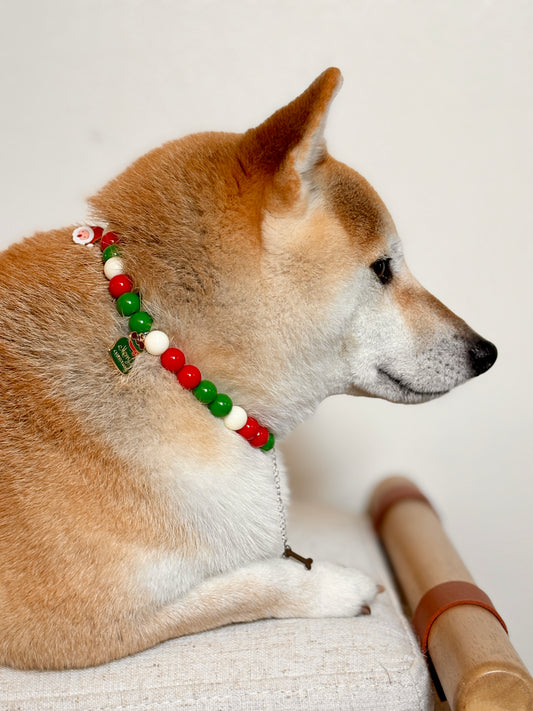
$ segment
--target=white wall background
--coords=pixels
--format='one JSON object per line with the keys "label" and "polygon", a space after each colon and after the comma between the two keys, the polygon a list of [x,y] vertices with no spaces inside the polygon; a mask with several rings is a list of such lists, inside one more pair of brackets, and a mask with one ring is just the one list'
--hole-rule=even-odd
{"label": "white wall background", "polygon": [[0,0],[0,243],[2,247],[35,230],[67,225],[85,217],[84,199],[144,151],[165,140],[201,129],[243,131],[298,94],[329,64],[341,67],[346,82],[332,109],[327,135],[330,152],[365,175],[382,195],[396,221],[413,272],[433,292],[499,348],[500,357],[492,371],[440,400],[415,408],[347,397],[330,399],[288,441],[296,489],[302,491],[304,469],[308,494],[359,510],[374,483],[386,473],[401,472],[416,478],[441,510],[445,525],[481,587],[487,591],[510,626],[511,638],[529,668],[533,668],[532,581],[531,353],[533,348],[531,302],[532,233],[533,3],[525,1],[453,0],[438,3],[415,0],[318,0],[232,1],[186,0]]}

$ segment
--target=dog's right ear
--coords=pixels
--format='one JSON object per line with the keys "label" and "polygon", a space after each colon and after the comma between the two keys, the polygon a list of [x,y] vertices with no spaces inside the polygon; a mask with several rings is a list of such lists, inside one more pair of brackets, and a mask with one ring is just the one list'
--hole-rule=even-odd
{"label": "dog's right ear", "polygon": [[239,157],[246,171],[252,175],[258,172],[263,176],[270,178],[274,191],[283,202],[302,197],[302,190],[312,170],[323,158],[326,152],[324,137],[324,130],[329,108],[332,101],[342,84],[342,76],[338,68],[328,68],[303,93],[290,103],[276,112],[258,127],[249,130],[243,136],[239,152]]}

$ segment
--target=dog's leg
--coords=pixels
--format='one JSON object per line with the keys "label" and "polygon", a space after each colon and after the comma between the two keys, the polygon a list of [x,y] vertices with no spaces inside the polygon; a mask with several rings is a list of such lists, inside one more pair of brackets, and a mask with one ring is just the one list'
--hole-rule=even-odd
{"label": "dog's leg", "polygon": [[[266,618],[347,617],[369,612],[369,605],[381,588],[357,570],[328,563],[315,562],[309,571],[301,563],[281,558],[253,562],[240,569],[204,580],[182,597],[164,605],[150,605],[144,596],[144,606],[136,605],[106,619],[101,618],[97,627],[89,624],[72,625],[69,618],[49,620],[23,629],[16,641],[0,640],[0,663],[7,663],[25,669],[57,669],[93,666],[145,650],[167,640],[238,622],[249,622]],[[97,616],[86,616],[90,622]]]}
{"label": "dog's leg", "polygon": [[150,618],[146,619],[144,629],[139,630],[143,648],[174,637],[195,633],[236,622],[246,622],[267,618],[310,617],[347,617],[370,611],[368,605],[375,597],[380,587],[359,571],[328,563],[315,562],[310,571],[297,562],[280,558],[255,562],[238,570],[205,580],[181,599],[157,610]]}

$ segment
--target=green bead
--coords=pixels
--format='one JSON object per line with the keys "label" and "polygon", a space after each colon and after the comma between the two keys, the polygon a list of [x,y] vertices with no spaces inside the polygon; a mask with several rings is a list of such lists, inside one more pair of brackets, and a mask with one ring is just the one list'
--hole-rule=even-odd
{"label": "green bead", "polygon": [[198,386],[193,389],[193,393],[199,401],[205,404],[209,404],[214,401],[217,395],[217,389],[215,385],[210,381],[206,380],[202,380]]}
{"label": "green bead", "polygon": [[227,415],[231,410],[233,406],[232,400],[225,394],[219,393],[214,400],[209,406],[211,413],[216,417],[223,417]]}
{"label": "green bead", "polygon": [[130,316],[140,310],[140,299],[139,295],[133,292],[127,292],[118,297],[116,303],[117,309],[121,315],[126,316]]}
{"label": "green bead", "polygon": [[139,311],[131,316],[129,320],[129,326],[130,330],[139,333],[145,333],[150,331],[153,322],[153,318],[147,312]]}
{"label": "green bead", "polygon": [[275,443],[275,438],[273,434],[269,432],[269,436],[267,442],[260,448],[264,451],[268,451],[272,449]]}
{"label": "green bead", "polygon": [[103,262],[105,262],[112,257],[116,257],[120,256],[120,250],[117,244],[111,244],[103,250],[102,254]]}

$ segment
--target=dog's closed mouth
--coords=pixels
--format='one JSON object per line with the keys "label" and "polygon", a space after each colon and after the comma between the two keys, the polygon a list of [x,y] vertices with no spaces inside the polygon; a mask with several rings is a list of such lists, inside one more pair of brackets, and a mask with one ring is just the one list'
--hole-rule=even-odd
{"label": "dog's closed mouth", "polygon": [[392,382],[403,391],[410,394],[425,397],[437,397],[445,394],[450,390],[430,391],[421,391],[413,388],[400,379],[392,375],[381,367],[377,369],[378,374],[382,375]]}

